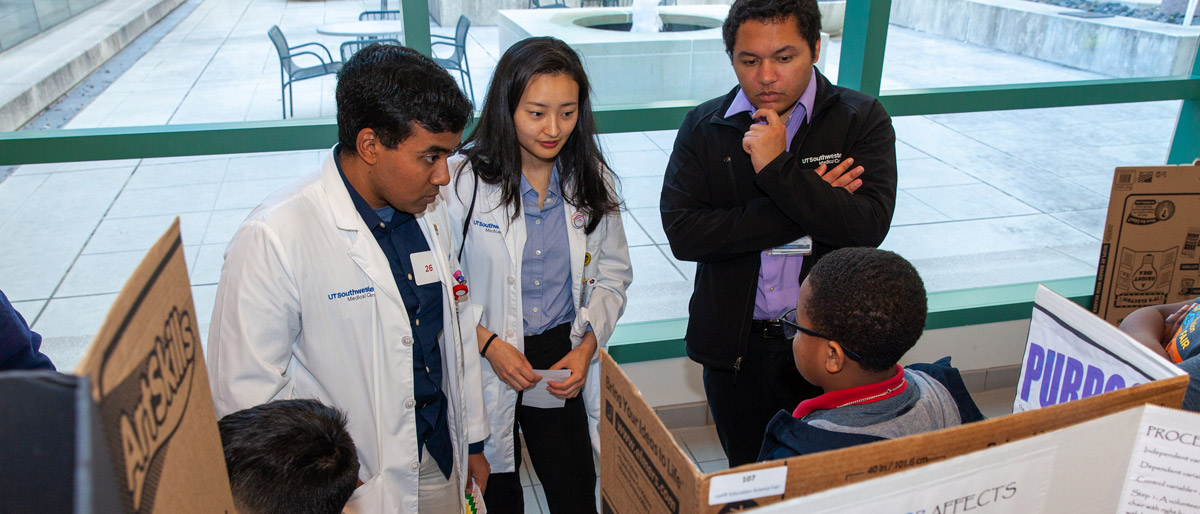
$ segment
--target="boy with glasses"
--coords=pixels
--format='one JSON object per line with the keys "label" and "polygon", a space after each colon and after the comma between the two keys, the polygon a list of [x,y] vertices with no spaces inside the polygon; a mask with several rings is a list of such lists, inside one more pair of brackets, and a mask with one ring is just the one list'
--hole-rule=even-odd
{"label": "boy with glasses", "polygon": [[796,367],[804,379],[823,390],[823,395],[800,402],[791,414],[781,411],[769,422],[759,461],[796,456],[946,428],[984,419],[982,414],[972,400],[957,369],[951,366],[949,356],[931,364],[915,364],[902,369],[897,363],[922,335],[926,317],[926,294],[922,280],[910,263],[895,253],[871,248],[846,248],[831,252],[818,262],[801,285],[794,321],[785,321],[795,334],[792,345]]}

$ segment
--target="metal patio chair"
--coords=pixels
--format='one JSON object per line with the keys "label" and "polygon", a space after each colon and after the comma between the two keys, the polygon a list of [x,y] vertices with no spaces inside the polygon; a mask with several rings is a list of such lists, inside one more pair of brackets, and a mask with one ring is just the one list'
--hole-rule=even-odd
{"label": "metal patio chair", "polygon": [[[291,113],[294,117],[294,98],[292,94],[292,83],[329,74],[336,74],[340,69],[342,63],[334,60],[328,48],[318,42],[312,42],[294,46],[289,46],[285,37],[277,25],[269,29],[268,34],[279,56],[280,62],[281,90],[283,114],[283,118],[288,117],[289,103]],[[316,58],[322,64],[306,67],[302,67],[293,60],[300,55],[309,55]],[[326,53],[324,57],[312,50],[296,51],[306,47],[318,47]]]}
{"label": "metal patio chair", "polygon": [[[380,10],[376,11],[362,11],[357,19],[360,21],[393,20],[397,21],[402,20],[402,11],[396,10]],[[369,40],[390,39],[381,37],[367,36],[359,36],[358,40]]]}
{"label": "metal patio chair", "polygon": [[[456,32],[454,37],[445,36],[433,34],[431,46],[442,45],[454,47],[454,52],[449,57],[443,58],[434,56],[434,61],[448,71],[458,71],[463,85],[473,104],[475,103],[467,59],[466,44],[467,35],[471,21],[464,15],[460,15],[456,27]],[[440,41],[436,39],[446,40],[448,41]]]}
{"label": "metal patio chair", "polygon": [[539,0],[529,0],[528,8],[531,9],[554,8],[567,8],[568,6],[561,0],[548,0],[544,3]]}
{"label": "metal patio chair", "polygon": [[356,53],[367,46],[377,43],[387,45],[403,46],[403,43],[394,38],[377,38],[379,39],[356,40],[348,41],[341,44],[340,49],[340,54],[343,62],[347,61]]}
{"label": "metal patio chair", "polygon": [[364,11],[358,16],[359,21],[378,20],[402,20],[402,12],[398,10],[380,10],[378,11]]}

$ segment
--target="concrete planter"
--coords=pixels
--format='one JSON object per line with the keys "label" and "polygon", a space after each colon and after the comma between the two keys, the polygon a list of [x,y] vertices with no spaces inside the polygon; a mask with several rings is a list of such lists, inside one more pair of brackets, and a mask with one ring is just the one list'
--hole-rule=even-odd
{"label": "concrete planter", "polygon": [[840,37],[843,30],[846,4],[846,0],[819,0],[818,4],[821,14],[821,21],[822,31],[827,33],[831,36]]}
{"label": "concrete planter", "polygon": [[[703,26],[712,28],[682,32],[636,33],[590,28],[596,25],[626,23],[632,18],[630,8],[591,8],[500,11],[499,34],[500,50],[504,51],[517,41],[536,35],[551,34],[567,43],[580,54],[592,85],[595,105],[641,104],[647,102],[670,100],[705,100],[726,94],[737,82],[726,53],[720,29],[728,13],[729,5],[680,5],[661,7],[659,13],[664,22]],[[821,46],[829,48],[829,34],[822,31]]]}
{"label": "concrete planter", "polygon": [[660,14],[664,21],[697,24],[714,28],[684,32],[636,33],[594,29],[590,25],[627,21],[631,16],[630,8],[585,8],[499,11],[499,49],[505,50],[517,41],[532,36],[549,34],[563,40],[580,54],[591,81],[595,105],[616,105],[660,100],[707,99],[726,93],[736,84],[723,43],[720,26],[728,12],[728,6],[716,5],[662,6]]}

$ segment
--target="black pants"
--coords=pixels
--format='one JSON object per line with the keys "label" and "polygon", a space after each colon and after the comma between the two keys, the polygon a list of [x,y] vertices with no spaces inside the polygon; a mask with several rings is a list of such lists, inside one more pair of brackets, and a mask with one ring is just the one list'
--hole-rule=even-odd
{"label": "black pants", "polygon": [[708,403],[720,441],[732,467],[756,461],[762,444],[767,424],[778,411],[784,410],[790,413],[800,401],[817,396],[822,392],[802,378],[795,366],[790,339],[779,337],[765,339],[761,333],[752,333],[741,369],[737,372],[704,367],[703,380]]}
{"label": "black pants", "polygon": [[[521,440],[518,434],[523,432],[533,467],[543,486],[549,509],[552,513],[596,513],[595,489],[596,479],[586,411],[581,395],[565,401],[565,407],[553,409],[526,407],[520,404],[522,395],[518,394],[513,433],[516,470],[509,473],[494,473],[490,475],[484,498],[488,511],[497,514],[524,514],[524,498],[518,471],[522,463]],[[547,369],[556,363],[571,350],[570,324],[563,324],[538,335],[525,338],[525,355],[534,369]],[[588,376],[589,381],[600,378]]]}

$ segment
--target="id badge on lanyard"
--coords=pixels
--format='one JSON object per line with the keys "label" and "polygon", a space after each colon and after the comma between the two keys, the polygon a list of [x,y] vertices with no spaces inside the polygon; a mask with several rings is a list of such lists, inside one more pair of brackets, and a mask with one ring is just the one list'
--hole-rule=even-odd
{"label": "id badge on lanyard", "polygon": [[778,256],[800,255],[803,256],[811,255],[812,251],[812,240],[810,236],[805,236],[794,241],[767,250],[767,255]]}

